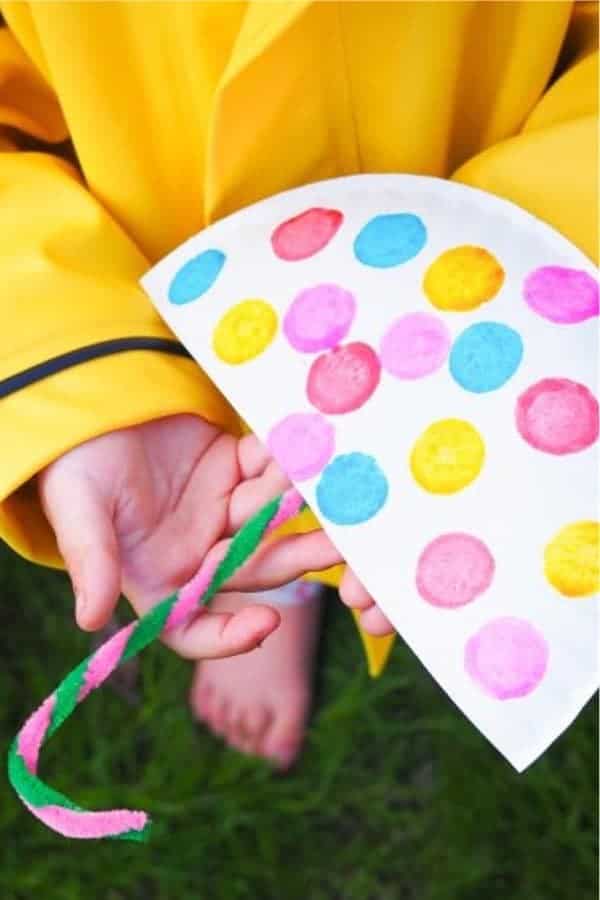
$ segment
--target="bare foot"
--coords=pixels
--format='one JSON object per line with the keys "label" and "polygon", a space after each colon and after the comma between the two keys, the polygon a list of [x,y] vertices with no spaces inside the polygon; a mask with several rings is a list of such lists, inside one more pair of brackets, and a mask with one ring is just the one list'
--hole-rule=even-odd
{"label": "bare foot", "polygon": [[191,688],[190,701],[193,714],[230,745],[245,753],[264,757],[274,762],[279,769],[286,770],[296,761],[303,743],[312,695],[312,675],[321,604],[320,600],[321,588],[312,584],[297,582],[293,585],[258,595],[221,594],[211,606],[217,611],[235,611],[248,602],[270,604],[281,614],[281,623],[259,648],[238,657],[206,661],[197,664]]}

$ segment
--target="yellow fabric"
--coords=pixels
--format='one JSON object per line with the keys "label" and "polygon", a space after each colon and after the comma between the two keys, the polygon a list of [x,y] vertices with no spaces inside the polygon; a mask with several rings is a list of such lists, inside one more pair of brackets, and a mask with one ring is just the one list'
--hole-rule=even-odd
{"label": "yellow fabric", "polygon": [[[597,15],[596,4],[517,2],[190,3],[166,2],[0,3],[8,27],[0,30],[0,306],[0,379],[67,350],[112,337],[170,335],[135,282],[147,266],[196,231],[225,214],[277,191],[321,178],[362,171],[416,172],[454,178],[509,198],[554,225],[592,257],[597,251],[596,193]],[[92,362],[57,374],[0,401],[0,432],[4,437],[0,466],[0,535],[21,553],[46,564],[61,564],[29,479],[41,468],[72,446],[104,431],[171,413],[194,411],[230,429],[237,420],[218,392],[191,361],[157,353],[134,352]],[[369,642],[373,671],[389,650],[390,640]],[[67,153],[69,138],[81,172],[53,156],[53,147]]]}
{"label": "yellow fabric", "polygon": [[376,637],[365,632],[360,625],[360,614],[357,610],[352,610],[353,617],[357,626],[363,646],[366,658],[369,675],[373,678],[379,677],[383,672],[387,663],[395,642],[395,635],[391,635],[382,637]]}

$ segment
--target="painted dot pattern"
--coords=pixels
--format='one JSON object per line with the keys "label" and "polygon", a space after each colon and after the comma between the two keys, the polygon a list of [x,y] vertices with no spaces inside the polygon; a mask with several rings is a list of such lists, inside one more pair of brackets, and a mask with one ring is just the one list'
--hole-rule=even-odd
{"label": "painted dot pattern", "polygon": [[425,294],[433,306],[441,310],[460,312],[470,311],[491,300],[500,290],[504,282],[505,274],[501,265],[494,255],[484,248],[475,246],[460,246],[445,251],[435,260],[426,272],[423,284]]}
{"label": "painted dot pattern", "polygon": [[531,309],[549,321],[560,324],[575,324],[599,315],[599,291],[597,279],[583,271],[561,266],[546,266],[537,269],[528,275],[524,282],[523,293],[525,301]]}
{"label": "painted dot pattern", "polygon": [[320,415],[312,413],[304,414],[299,413],[288,416],[275,425],[269,434],[267,442],[268,449],[290,478],[299,481],[307,480],[319,473],[332,456],[335,448],[335,430],[333,425]]}
{"label": "painted dot pattern", "polygon": [[444,322],[437,317],[424,313],[412,313],[404,316],[394,322],[382,339],[380,350],[380,357],[383,368],[392,375],[400,379],[412,380],[429,375],[437,370],[445,363],[451,342],[450,332]]}
{"label": "painted dot pattern", "polygon": [[336,415],[352,412],[364,405],[371,396],[379,383],[381,370],[379,358],[373,349],[365,343],[355,342],[337,348],[316,358],[309,371],[307,382],[307,395],[310,402],[321,412]]}
{"label": "painted dot pattern", "polygon": [[468,640],[465,651],[465,667],[468,674],[484,693],[497,700],[509,700],[525,697],[536,689],[544,677],[548,666],[549,648],[542,634],[530,622],[514,617],[502,617],[490,621]]}
{"label": "painted dot pattern", "polygon": [[213,337],[213,348],[217,356],[224,362],[234,365],[245,363],[261,354],[268,346],[276,334],[278,322],[276,313],[271,305],[261,300],[245,300],[231,308],[221,319],[215,329]]}
{"label": "painted dot pattern", "polygon": [[168,294],[171,304],[182,305],[192,302],[206,293],[216,281],[225,263],[226,256],[222,251],[215,249],[208,249],[185,263],[177,272],[170,284]]}
{"label": "painted dot pattern", "polygon": [[427,545],[418,560],[416,582],[418,591],[423,600],[434,606],[451,609],[471,603],[487,590],[492,581],[495,567],[494,559],[484,542],[469,534],[461,533],[448,533],[440,536]]}
{"label": "painted dot pattern", "polygon": [[424,248],[427,238],[427,232],[425,226],[419,217],[409,213],[396,213],[376,216],[365,225],[355,240],[354,251],[357,259],[365,265],[376,268],[390,268],[410,261]]}
{"label": "painted dot pattern", "polygon": [[336,209],[316,208],[311,208],[280,224],[272,234],[271,242],[274,253],[281,259],[287,261],[299,261],[310,257],[323,250],[335,236],[343,221],[343,214]]}
{"label": "painted dot pattern", "polygon": [[538,382],[525,391],[518,399],[516,409],[516,425],[523,439],[532,447],[540,451],[555,455],[564,455],[581,451],[591,446],[597,440],[599,428],[599,412],[597,400],[585,386],[565,378],[548,378]]}
{"label": "painted dot pattern", "polygon": [[[290,478],[301,482],[316,478],[316,503],[322,518],[336,525],[352,527],[368,522],[380,513],[395,487],[374,455],[359,450],[343,453],[332,417],[350,416],[370,402],[382,382],[417,382],[435,374],[461,390],[462,403],[492,403],[495,391],[515,391],[514,418],[502,426],[537,452],[559,457],[587,450],[599,439],[599,403],[588,386],[550,373],[527,386],[518,381],[529,359],[522,325],[500,321],[506,307],[493,301],[510,295],[503,263],[492,250],[472,243],[451,247],[422,263],[429,238],[428,226],[421,216],[406,210],[388,211],[350,228],[342,209],[314,206],[298,212],[272,229],[270,244],[278,263],[301,263],[324,251],[332,241],[345,241],[355,266],[372,270],[374,279],[391,279],[397,266],[416,273],[414,294],[401,294],[381,335],[360,340],[361,307],[380,302],[375,280],[372,292],[354,284],[351,267],[346,270],[347,283],[326,280],[316,283],[299,276],[295,293],[288,299],[280,328],[287,348],[303,356],[314,355],[306,363],[305,398],[313,410],[293,413],[274,423],[267,438],[268,449]],[[490,617],[462,646],[466,675],[488,698],[498,701],[526,698],[545,679],[551,651],[538,625],[519,617]],[[477,534],[458,530],[441,533],[422,548],[413,574],[417,596],[430,607],[460,618],[460,609],[474,603],[483,608],[495,591],[496,551]],[[483,478],[489,436],[477,427],[476,404],[472,419],[433,417],[420,434],[415,434],[405,465],[415,485],[439,503]],[[514,301],[526,308],[520,312],[545,320],[539,327],[567,326],[571,329],[599,315],[598,281],[585,270],[550,264],[535,267],[517,285]],[[600,523],[584,519],[566,524],[545,543],[536,562],[557,601],[590,597],[600,592]],[[278,331],[278,314],[268,298],[239,301],[224,311],[213,333],[213,350],[228,365],[246,364],[270,348]],[[169,303],[180,307],[207,295],[227,262],[226,251],[212,247],[180,266],[168,287]],[[398,408],[388,412],[403,424],[408,394],[399,394]],[[396,386],[397,391],[418,390],[418,386]],[[482,306],[492,314],[479,322]]]}
{"label": "painted dot pattern", "polygon": [[387,500],[389,489],[387,480],[381,468],[372,456],[358,452],[338,456],[325,468],[317,485],[316,494],[319,510],[326,519],[338,525],[356,525],[367,521],[379,512]]}
{"label": "painted dot pattern", "polygon": [[450,357],[450,372],[457,383],[466,390],[475,393],[485,393],[502,387],[517,371],[523,356],[523,342],[518,332],[504,324],[493,322],[482,322],[470,326],[462,332],[454,343]]}
{"label": "painted dot pattern", "polygon": [[283,321],[283,331],[292,347],[301,352],[312,353],[336,347],[348,334],[356,313],[356,300],[352,293],[335,284],[320,284],[313,287],[305,289],[296,296],[289,308]]}
{"label": "painted dot pattern", "polygon": [[544,559],[544,573],[550,584],[563,596],[573,598],[588,597],[600,591],[600,524],[596,521],[580,521],[564,526],[551,540],[545,548]]}
{"label": "painted dot pattern", "polygon": [[412,473],[418,484],[428,492],[439,494],[451,494],[463,489],[476,479],[482,468],[485,455],[485,446],[482,438],[476,428],[468,422],[456,419],[446,419],[434,423],[426,429],[413,446],[410,462]]}

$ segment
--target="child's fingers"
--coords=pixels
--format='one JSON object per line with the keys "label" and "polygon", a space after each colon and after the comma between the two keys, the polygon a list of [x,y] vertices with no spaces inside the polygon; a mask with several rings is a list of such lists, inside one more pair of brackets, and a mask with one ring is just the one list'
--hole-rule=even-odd
{"label": "child's fingers", "polygon": [[[273,541],[267,541],[259,549],[236,573],[226,586],[226,590],[254,591],[271,589],[293,581],[308,572],[326,569],[343,561],[338,551],[322,530],[316,530],[310,533],[285,536]],[[221,559],[230,541],[223,541],[213,547],[206,560]]]}
{"label": "child's fingers", "polygon": [[380,609],[375,604],[368,609],[360,614],[360,624],[364,631],[373,636],[381,637],[395,633],[395,628]]}
{"label": "child's fingers", "polygon": [[241,475],[243,480],[254,478],[262,474],[270,461],[271,457],[265,445],[257,439],[255,435],[249,434],[240,440],[238,446],[238,459]]}
{"label": "child's fingers", "polygon": [[376,605],[374,600],[350,568],[347,566],[340,584],[339,593],[342,600],[346,605],[361,612],[360,623],[363,630],[374,636],[385,636],[395,632],[395,628],[386,616]]}
{"label": "child's fingers", "polygon": [[345,604],[350,607],[357,610],[365,611],[374,605],[374,600],[364,587],[352,570],[347,566],[340,584],[339,591],[340,597]]}
{"label": "child's fingers", "polygon": [[215,613],[205,610],[200,611],[188,625],[178,629],[164,639],[166,644],[184,658],[196,660],[234,656],[252,650],[261,644],[263,640],[277,628],[280,622],[280,614],[269,606],[257,605],[250,605],[235,613]]}
{"label": "child's fingers", "polygon": [[70,472],[53,471],[40,477],[40,494],[45,512],[55,533],[59,549],[71,578],[76,597],[76,621],[83,630],[95,630],[104,626],[110,619],[117,604],[120,593],[120,567],[117,543],[113,525],[106,502],[85,478],[79,478]]}
{"label": "child's fingers", "polygon": [[228,533],[232,534],[236,531],[254,514],[266,503],[278,496],[290,487],[291,483],[278,464],[267,456],[265,460],[266,464],[264,470],[258,475],[242,482],[232,493],[229,509]]}

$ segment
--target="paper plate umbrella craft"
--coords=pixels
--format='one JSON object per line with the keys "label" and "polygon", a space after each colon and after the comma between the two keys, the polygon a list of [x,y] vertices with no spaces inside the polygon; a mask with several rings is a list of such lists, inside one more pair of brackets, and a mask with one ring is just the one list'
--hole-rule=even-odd
{"label": "paper plate umbrella craft", "polygon": [[[519,771],[530,765],[571,722],[597,687],[597,595],[599,588],[598,460],[598,281],[587,258],[554,230],[508,202],[461,185],[420,176],[362,175],[316,183],[260,202],[213,225],[168,255],[141,282],[174,332],[283,467],[297,488],[246,527],[241,543],[247,556],[265,531],[296,514],[303,499],[400,634],[454,702]],[[60,687],[11,756],[18,788],[36,776],[37,754],[46,733],[54,730]],[[85,669],[69,700],[71,708],[100,678]],[[185,593],[190,608],[207,593],[206,572]],[[140,822],[123,836],[142,834],[147,821]]]}
{"label": "paper plate umbrella craft", "polygon": [[518,770],[527,767],[567,725],[596,688],[596,629],[598,578],[598,281],[591,263],[563,237],[509,202],[461,185],[425,177],[364,175],[321,182],[271,198],[224,219],[182,245],[145,276],[142,283],[171,328],[288,473],[321,524],[401,635],[453,700]]}

